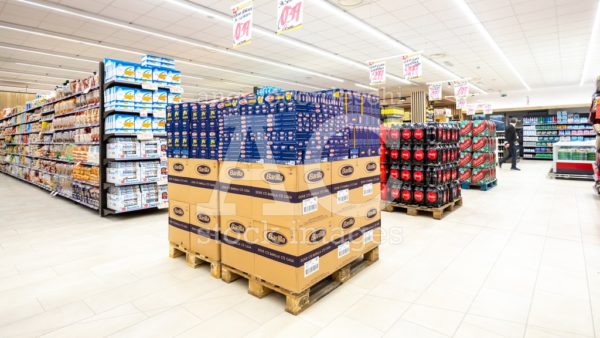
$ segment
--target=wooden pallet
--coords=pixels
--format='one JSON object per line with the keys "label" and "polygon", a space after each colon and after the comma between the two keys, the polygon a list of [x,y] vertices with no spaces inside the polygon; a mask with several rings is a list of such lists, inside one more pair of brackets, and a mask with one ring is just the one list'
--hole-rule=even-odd
{"label": "wooden pallet", "polygon": [[285,296],[286,300],[285,310],[290,313],[296,315],[300,313],[330,293],[342,284],[379,259],[379,248],[377,247],[365,253],[351,264],[345,266],[334,272],[328,277],[309,288],[299,293],[291,291],[229,266],[222,264],[222,272],[221,277],[226,283],[230,283],[240,278],[244,278],[248,280],[248,293],[259,298],[263,298],[272,292],[276,292]]}
{"label": "wooden pallet", "polygon": [[454,211],[455,207],[462,206],[462,197],[454,201],[449,203],[443,206],[435,208],[413,205],[408,205],[390,202],[386,202],[382,201],[381,206],[381,210],[389,212],[392,212],[397,209],[402,209],[406,210],[407,214],[413,216],[417,216],[419,212],[431,213],[433,218],[438,220],[442,219],[445,211],[449,212]]}
{"label": "wooden pallet", "polygon": [[495,181],[478,184],[471,184],[468,182],[462,182],[460,187],[464,190],[473,189],[477,189],[483,191],[487,191],[491,189],[496,186],[497,186],[497,180],[493,180]]}
{"label": "wooden pallet", "polygon": [[211,274],[214,278],[221,279],[221,263],[217,261],[211,259],[205,256],[190,251],[174,243],[170,243],[169,250],[169,256],[172,258],[180,257],[181,256],[185,256],[186,261],[187,265],[194,269],[204,263],[210,264],[210,268]]}

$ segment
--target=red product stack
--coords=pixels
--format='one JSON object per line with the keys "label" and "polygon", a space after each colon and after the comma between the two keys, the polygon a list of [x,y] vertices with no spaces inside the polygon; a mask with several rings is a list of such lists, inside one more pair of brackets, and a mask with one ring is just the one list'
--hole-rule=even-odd
{"label": "red product stack", "polygon": [[460,126],[460,139],[459,143],[460,151],[459,161],[460,175],[460,182],[469,185],[480,185],[496,181],[496,151],[497,146],[496,137],[496,129],[494,121],[480,120],[475,121],[461,121]]}
{"label": "red product stack", "polygon": [[383,201],[388,201],[400,204],[434,207],[439,207],[456,200],[461,196],[458,167],[459,153],[459,129],[457,124],[447,123],[416,123],[381,127],[381,137],[382,145],[380,149],[381,169],[381,197]]}

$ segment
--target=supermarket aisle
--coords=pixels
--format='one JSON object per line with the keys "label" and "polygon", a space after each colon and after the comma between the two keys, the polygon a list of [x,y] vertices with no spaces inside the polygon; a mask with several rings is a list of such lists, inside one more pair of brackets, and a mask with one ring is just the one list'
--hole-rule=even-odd
{"label": "supermarket aisle", "polygon": [[0,337],[130,336],[151,337],[181,336],[186,337],[244,336],[347,337],[600,337],[600,200],[591,195],[591,182],[552,181],[546,178],[548,162],[524,162],[520,173],[499,170],[500,186],[488,192],[464,191],[465,205],[439,222],[427,217],[409,217],[400,213],[383,215],[384,242],[379,261],[296,318],[283,311],[283,298],[273,294],[261,300],[248,296],[242,280],[229,285],[211,278],[205,266],[193,271],[180,259],[167,258],[166,213],[158,213],[124,219],[100,218],[92,212],[0,174]]}

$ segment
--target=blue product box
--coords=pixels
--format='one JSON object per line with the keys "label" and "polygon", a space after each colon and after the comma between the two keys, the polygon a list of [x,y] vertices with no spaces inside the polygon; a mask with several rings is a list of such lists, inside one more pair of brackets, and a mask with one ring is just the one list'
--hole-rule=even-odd
{"label": "blue product box", "polygon": [[143,82],[151,83],[153,80],[153,75],[152,68],[143,66],[141,65],[136,65],[135,72],[135,81],[140,82],[145,83]]}
{"label": "blue product box", "polygon": [[140,110],[141,109],[152,109],[153,107],[153,92],[148,90],[140,89],[135,89],[135,105],[136,109]]}
{"label": "blue product box", "polygon": [[135,124],[135,132],[152,132],[153,130],[153,121],[152,117],[148,116],[148,117],[135,116],[134,118]]}
{"label": "blue product box", "polygon": [[136,63],[128,62],[120,60],[112,59],[104,59],[105,69],[105,82],[114,81],[121,81],[136,82]]}
{"label": "blue product box", "polygon": [[168,96],[168,103],[171,104],[178,104],[182,102],[181,98],[181,94],[173,93],[169,93]]}
{"label": "blue product box", "polygon": [[168,74],[170,70],[166,68],[164,68],[154,67],[153,69],[152,67],[153,78],[153,82],[158,84],[166,85],[170,84],[168,82]]}

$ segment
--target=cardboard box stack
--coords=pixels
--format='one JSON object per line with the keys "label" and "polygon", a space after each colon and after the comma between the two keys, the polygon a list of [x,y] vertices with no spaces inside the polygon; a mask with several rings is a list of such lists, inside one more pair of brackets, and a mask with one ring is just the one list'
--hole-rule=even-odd
{"label": "cardboard box stack", "polygon": [[293,91],[257,96],[250,96],[213,102],[188,103],[167,106],[167,124],[169,157],[170,241],[187,250],[220,259],[223,264],[293,292],[301,292],[380,244],[381,237],[379,203],[379,167],[377,158],[379,118],[379,99],[373,96],[341,90],[311,93]]}
{"label": "cardboard box stack", "polygon": [[496,180],[496,153],[497,143],[495,122],[486,120],[480,120],[470,121],[460,121],[460,157],[459,161],[460,171],[460,181],[475,185],[485,184]]}
{"label": "cardboard box stack", "polygon": [[457,125],[452,123],[415,123],[381,127],[380,137],[381,141],[380,157],[381,167],[381,199],[399,204],[432,207],[439,207],[456,200],[462,195],[458,179],[459,131]]}

